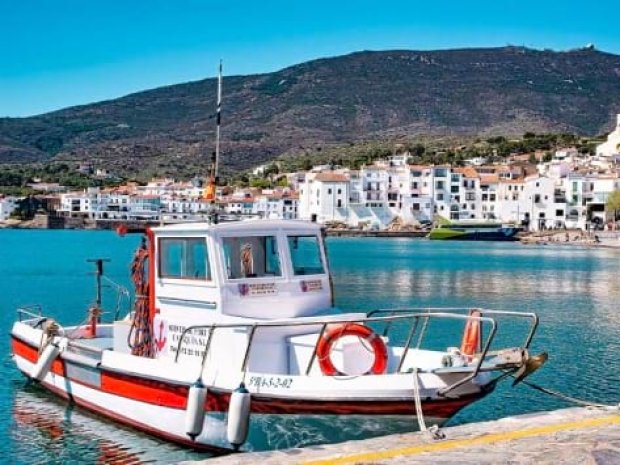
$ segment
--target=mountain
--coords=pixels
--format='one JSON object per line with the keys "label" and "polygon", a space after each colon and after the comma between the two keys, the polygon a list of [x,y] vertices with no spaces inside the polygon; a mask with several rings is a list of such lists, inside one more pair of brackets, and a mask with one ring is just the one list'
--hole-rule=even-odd
{"label": "mountain", "polygon": [[[516,135],[525,132],[569,132],[586,135],[598,134],[612,128],[614,113],[620,113],[620,56],[589,48],[560,52],[511,47],[428,51],[366,51],[338,57],[310,61],[267,74],[225,77],[222,136],[222,164],[229,172],[257,165],[285,153],[364,140],[429,135]],[[216,79],[204,80],[154,89],[112,100],[66,109],[28,118],[0,118],[0,161],[25,162],[50,159],[69,160],[90,159],[122,172],[154,171],[185,172],[205,167],[214,145]]]}

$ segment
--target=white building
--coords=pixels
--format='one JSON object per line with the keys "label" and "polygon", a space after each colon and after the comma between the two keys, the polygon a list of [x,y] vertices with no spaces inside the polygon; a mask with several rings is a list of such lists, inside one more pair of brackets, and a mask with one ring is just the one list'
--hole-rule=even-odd
{"label": "white building", "polygon": [[82,217],[101,220],[159,220],[161,211],[161,197],[153,195],[132,195],[125,193],[109,191],[102,191],[98,188],[89,188],[82,192],[73,192],[61,194],[58,212],[68,217]]}
{"label": "white building", "polygon": [[196,182],[177,182],[173,179],[167,178],[162,179],[155,179],[151,181],[144,186],[137,187],[137,192],[142,195],[157,196],[164,200],[173,198],[174,197],[184,197],[190,199],[197,199],[203,197],[204,189]]}
{"label": "white building", "polygon": [[[300,184],[299,218],[314,221],[321,223],[338,220],[344,220],[346,217],[346,211],[349,205],[349,178],[346,174],[339,172],[327,171],[318,173],[307,173],[304,183]],[[366,201],[363,198],[359,201]]]}
{"label": "white building", "polygon": [[548,177],[540,176],[533,176],[525,179],[524,184],[524,191],[519,203],[519,210],[525,212],[519,217],[528,224],[531,230],[538,230],[556,228],[562,228],[566,226],[567,202],[565,191],[560,180]]}
{"label": "white building", "polygon": [[613,214],[613,212],[607,212],[606,207],[607,199],[612,192],[620,189],[620,179],[617,173],[614,174],[600,175],[591,179],[591,194],[586,201],[586,208],[589,221],[603,225]]}
{"label": "white building", "polygon": [[588,218],[586,205],[592,194],[593,185],[589,175],[577,172],[569,174],[563,181],[567,202],[566,223],[567,227],[572,228],[586,229],[586,225],[588,222]]}
{"label": "white building", "polygon": [[404,187],[403,191],[401,215],[406,222],[415,222],[432,221],[433,217],[433,207],[432,168],[428,166],[416,165],[408,166],[408,182]]}
{"label": "white building", "polygon": [[500,220],[501,216],[499,212],[499,197],[498,193],[500,180],[498,175],[494,174],[480,175],[480,194],[481,218],[487,220]]}
{"label": "white building", "polygon": [[17,203],[18,199],[10,196],[0,197],[0,222],[4,222],[8,220],[11,214],[15,211],[17,207]]}
{"label": "white building", "polygon": [[263,191],[263,194],[259,196],[255,199],[253,211],[262,218],[271,219],[298,219],[299,201],[297,197],[288,192],[283,193],[275,191]]}
{"label": "white building", "polygon": [[99,188],[88,188],[87,190],[80,192],[71,192],[60,194],[60,206],[58,211],[66,216],[75,217],[79,216],[86,217],[91,217],[92,213],[97,210],[97,197],[99,193]]}
{"label": "white building", "polygon": [[607,136],[607,141],[597,146],[596,151],[597,156],[602,157],[612,157],[620,153],[620,113],[617,116],[617,121],[615,129]]}
{"label": "white building", "polygon": [[364,167],[360,170],[361,185],[362,189],[361,204],[367,207],[371,207],[375,208],[380,207],[386,207],[388,198],[388,180],[389,176],[385,167],[375,166],[370,166]]}

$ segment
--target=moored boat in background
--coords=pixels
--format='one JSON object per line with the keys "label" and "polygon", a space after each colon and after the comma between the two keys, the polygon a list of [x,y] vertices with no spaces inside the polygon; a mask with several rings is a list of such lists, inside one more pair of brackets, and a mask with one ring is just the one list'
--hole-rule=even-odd
{"label": "moored boat in background", "polygon": [[522,231],[522,228],[516,226],[494,222],[466,221],[456,221],[436,226],[429,232],[429,238],[433,240],[465,240],[488,241],[514,241],[518,240],[518,233]]}

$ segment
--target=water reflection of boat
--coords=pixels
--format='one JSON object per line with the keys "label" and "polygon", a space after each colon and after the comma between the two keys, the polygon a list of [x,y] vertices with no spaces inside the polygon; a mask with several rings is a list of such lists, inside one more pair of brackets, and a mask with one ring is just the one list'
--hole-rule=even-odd
{"label": "water reflection of boat", "polygon": [[115,464],[168,463],[176,460],[183,455],[181,450],[125,428],[120,428],[62,402],[37,388],[30,388],[16,392],[13,402],[13,418],[16,424],[11,433],[15,446],[11,459],[19,463],[32,463],[35,456],[37,463],[98,463]]}
{"label": "water reflection of boat", "polygon": [[432,229],[429,234],[429,238],[433,240],[448,240],[503,241],[513,241],[518,240],[517,234],[521,231],[521,228],[515,226],[492,222],[466,221],[456,221],[445,224],[441,224]]}
{"label": "water reflection of boat", "polygon": [[[368,313],[342,312],[332,307],[331,279],[322,235],[318,225],[304,222],[264,220],[222,224],[183,224],[147,230],[148,239],[138,251],[132,267],[137,296],[135,311],[127,319],[99,325],[99,309],[90,309],[88,324],[64,328],[46,317],[22,311],[12,330],[13,355],[19,370],[49,390],[97,413],[171,441],[200,449],[275,448],[342,440],[412,429],[414,418],[440,424],[464,407],[492,392],[497,380],[528,366],[528,349],[538,322],[535,314],[477,309],[427,309],[379,310]],[[520,349],[496,347],[494,343],[500,318],[529,320]],[[454,347],[436,349],[438,340],[429,337],[429,326],[443,326],[442,339]]]}

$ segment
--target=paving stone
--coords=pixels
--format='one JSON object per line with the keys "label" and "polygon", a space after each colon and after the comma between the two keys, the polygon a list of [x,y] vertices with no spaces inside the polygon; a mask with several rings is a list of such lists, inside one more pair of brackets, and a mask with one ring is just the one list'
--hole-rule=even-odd
{"label": "paving stone", "polygon": [[593,451],[592,450],[592,455],[597,465],[620,465],[620,453],[618,450],[606,449],[598,449]]}

